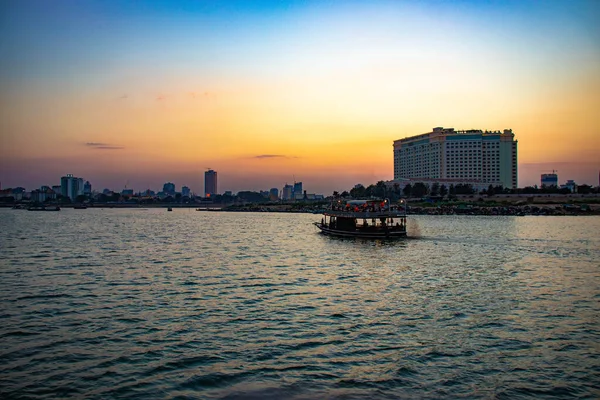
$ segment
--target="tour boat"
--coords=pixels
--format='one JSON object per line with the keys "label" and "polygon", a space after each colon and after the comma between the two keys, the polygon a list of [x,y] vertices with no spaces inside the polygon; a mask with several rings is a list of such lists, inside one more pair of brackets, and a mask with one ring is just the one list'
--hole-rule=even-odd
{"label": "tour boat", "polygon": [[375,238],[386,239],[406,237],[407,233],[406,224],[406,202],[402,199],[397,206],[391,206],[389,199],[383,200],[355,200],[346,202],[338,201],[333,203],[331,209],[324,211],[322,221],[313,223],[323,234],[344,237]]}

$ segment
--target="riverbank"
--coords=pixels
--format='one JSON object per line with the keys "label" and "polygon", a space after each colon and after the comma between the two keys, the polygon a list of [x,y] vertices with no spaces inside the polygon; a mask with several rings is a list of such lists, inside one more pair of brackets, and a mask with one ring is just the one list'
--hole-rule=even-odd
{"label": "riverbank", "polygon": [[[596,195],[585,195],[574,194],[570,195],[543,195],[539,196],[513,195],[480,196],[476,195],[460,196],[454,201],[434,202],[423,199],[408,199],[408,214],[419,215],[572,215],[600,215],[600,197]],[[291,213],[309,213],[320,214],[331,204],[327,201],[316,203],[286,203],[242,204],[212,204],[184,203],[180,204],[166,203],[96,203],[87,205],[87,209],[152,209],[157,208],[177,210],[202,211]],[[74,209],[81,206],[76,204],[62,204],[61,209]],[[2,204],[0,207],[11,208],[14,204]],[[28,208],[28,203],[20,203],[21,208]]]}

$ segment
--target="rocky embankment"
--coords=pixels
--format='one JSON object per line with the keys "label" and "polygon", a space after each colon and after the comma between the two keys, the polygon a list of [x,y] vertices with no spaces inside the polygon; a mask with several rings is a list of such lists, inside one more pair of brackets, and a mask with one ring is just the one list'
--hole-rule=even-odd
{"label": "rocky embankment", "polygon": [[565,215],[600,215],[600,208],[587,205],[526,205],[516,206],[512,205],[502,206],[457,205],[439,205],[441,206],[425,207],[413,206],[409,207],[409,214],[418,215],[511,215],[515,216],[534,215],[554,215],[558,216]]}

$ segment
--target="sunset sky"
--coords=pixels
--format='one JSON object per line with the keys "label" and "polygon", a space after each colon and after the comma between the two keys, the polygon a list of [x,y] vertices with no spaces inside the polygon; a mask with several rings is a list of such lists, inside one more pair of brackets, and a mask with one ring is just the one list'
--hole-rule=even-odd
{"label": "sunset sky", "polygon": [[539,184],[540,173],[558,170],[560,184],[569,179],[597,186],[600,156],[600,1],[313,1],[47,1],[7,0],[0,2],[0,181],[3,188],[20,185],[30,189],[57,184],[67,172],[91,181],[95,190],[131,188],[160,190],[167,180],[201,193],[205,168],[218,170],[220,191],[263,190],[302,180],[307,191],[326,194],[393,178],[393,140],[431,131],[434,126],[491,130],[513,129],[519,144],[519,186]]}

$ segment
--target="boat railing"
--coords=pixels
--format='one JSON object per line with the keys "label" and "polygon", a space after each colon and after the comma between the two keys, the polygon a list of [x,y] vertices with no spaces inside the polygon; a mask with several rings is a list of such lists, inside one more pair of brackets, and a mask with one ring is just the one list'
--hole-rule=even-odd
{"label": "boat railing", "polygon": [[324,214],[328,216],[341,217],[362,219],[379,218],[394,218],[405,217],[406,213],[402,210],[397,210],[367,211],[356,211],[334,210],[327,210]]}

